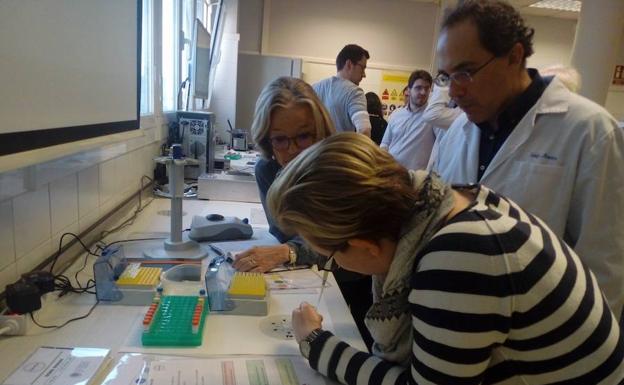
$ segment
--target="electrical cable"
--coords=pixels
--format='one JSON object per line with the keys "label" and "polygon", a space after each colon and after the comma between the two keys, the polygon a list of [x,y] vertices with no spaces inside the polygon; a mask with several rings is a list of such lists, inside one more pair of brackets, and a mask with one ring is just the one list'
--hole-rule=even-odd
{"label": "electrical cable", "polygon": [[[69,293],[82,293],[95,294],[95,292],[90,290],[95,287],[95,281],[90,278],[84,287],[78,279],[78,275],[86,266],[88,257],[90,256],[100,257],[100,255],[91,251],[83,242],[77,234],[67,232],[69,233],[64,233],[59,241],[59,248],[54,258],[49,271],[54,275],[54,282],[55,289],[60,291],[58,296],[61,297]],[[77,288],[72,284],[69,278],[62,274],[55,275],[53,272],[55,265],[63,251],[62,247],[65,236],[72,236],[83,248],[87,254],[85,256],[83,266],[75,273],[74,277],[77,284]]]}
{"label": "electrical cable", "polygon": [[[188,111],[189,109],[189,105],[191,97],[191,87],[195,81],[191,80],[191,76],[189,75],[188,80],[189,78],[189,86],[187,90],[186,101],[186,105],[185,110]],[[189,74],[191,74],[192,72],[192,66],[190,62],[189,64]],[[194,102],[193,100],[193,108],[195,108]]]}
{"label": "electrical cable", "polygon": [[115,241],[108,244],[106,244],[106,248],[110,247],[111,245],[128,242],[139,241],[159,240],[167,239],[164,237],[155,237],[153,238],[145,238],[131,239]]}
{"label": "electrical cable", "polygon": [[178,90],[176,99],[176,105],[179,110],[182,110],[181,105],[181,101],[182,91],[190,81],[190,77],[187,77],[184,81],[183,80],[178,88]]}
{"label": "electrical cable", "polygon": [[100,301],[96,299],[96,301],[87,313],[84,315],[70,319],[66,321],[63,324],[59,325],[43,325],[39,323],[35,320],[33,312],[30,312],[30,317],[34,324],[41,328],[48,329],[59,329],[63,327],[72,322],[83,319],[89,317]]}
{"label": "electrical cable", "polygon": [[58,250],[55,256],[54,255],[53,261],[50,267],[50,272],[53,273],[54,268],[57,261],[59,257],[62,253],[63,239],[67,236],[73,236],[77,242],[78,241],[81,244],[83,248],[89,255],[93,255],[94,256],[99,257],[99,255],[91,252],[91,251],[82,241],[79,237],[79,236],[73,233],[69,232],[67,232],[62,235],[59,241],[59,245]]}
{"label": "electrical cable", "polygon": [[[84,243],[78,235],[70,232],[64,233],[59,240],[58,250],[54,256],[50,267],[50,271],[54,276],[54,289],[60,291],[57,297],[61,297],[69,293],[83,294],[81,293],[96,294],[92,289],[96,287],[96,283],[93,278],[89,278],[84,286],[78,281],[78,276],[85,268],[87,264],[89,256],[100,257],[102,251],[114,244],[136,241],[155,240],[159,240],[164,238],[151,238],[133,239],[117,241],[107,244],[101,240],[105,236],[110,234],[132,224],[140,212],[142,211],[153,202],[154,198],[150,200],[143,206],[142,193],[145,188],[153,183],[153,179],[144,174],[141,179],[141,189],[139,192],[139,205],[131,217],[115,228],[102,232],[100,240],[95,243],[95,253]],[[77,286],[74,286],[69,278],[62,274],[54,275],[54,268],[60,256],[66,250],[63,250],[63,242],[66,236],[70,236],[74,238],[74,242],[78,242],[83,248],[86,253],[82,267],[75,272],[74,277]],[[69,320],[60,325],[41,325],[36,321],[32,312],[30,312],[30,316],[34,324],[42,328],[61,328],[71,322],[86,318],[90,315],[99,303],[97,299],[95,303],[91,308],[87,314]],[[0,335],[11,331],[10,327],[7,326],[0,329]],[[148,179],[148,183],[144,184],[144,179]]]}

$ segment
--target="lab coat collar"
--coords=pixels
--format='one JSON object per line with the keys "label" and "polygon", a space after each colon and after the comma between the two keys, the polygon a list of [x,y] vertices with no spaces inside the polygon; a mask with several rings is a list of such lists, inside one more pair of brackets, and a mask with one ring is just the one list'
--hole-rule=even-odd
{"label": "lab coat collar", "polygon": [[555,77],[550,82],[537,102],[520,121],[492,160],[479,182],[487,185],[487,177],[491,174],[506,161],[513,157],[520,147],[524,143],[530,138],[535,125],[537,115],[542,114],[564,113],[568,111],[569,105],[569,90]]}
{"label": "lab coat collar", "polygon": [[534,117],[538,114],[561,113],[567,112],[569,108],[569,93],[571,92],[566,87],[557,77],[553,77],[550,83],[544,91],[542,98],[538,101]]}

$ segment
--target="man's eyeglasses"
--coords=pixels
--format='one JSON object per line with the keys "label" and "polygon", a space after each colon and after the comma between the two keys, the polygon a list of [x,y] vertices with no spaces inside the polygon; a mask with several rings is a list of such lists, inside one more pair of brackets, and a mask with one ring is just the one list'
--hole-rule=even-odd
{"label": "man's eyeglasses", "polygon": [[304,149],[315,143],[316,137],[313,133],[306,132],[291,137],[283,135],[274,136],[269,138],[269,141],[273,149],[280,151],[287,150],[290,146],[292,142],[300,149]]}
{"label": "man's eyeglasses", "polygon": [[444,87],[450,87],[451,81],[460,86],[464,86],[472,82],[475,75],[493,61],[497,57],[494,56],[482,65],[475,69],[471,71],[460,71],[452,73],[453,74],[440,73],[435,77],[434,82],[437,86]]}

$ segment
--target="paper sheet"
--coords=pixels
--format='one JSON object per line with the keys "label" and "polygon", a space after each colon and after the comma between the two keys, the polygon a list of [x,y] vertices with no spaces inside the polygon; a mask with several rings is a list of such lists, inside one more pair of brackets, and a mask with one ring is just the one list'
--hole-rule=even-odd
{"label": "paper sheet", "polygon": [[204,359],[172,360],[161,360],[151,362],[149,374],[149,385],[202,385],[206,384],[217,385],[290,385],[326,385],[325,378],[310,368],[302,357],[292,356],[279,356],[265,357],[260,356],[256,357],[229,357]]}
{"label": "paper sheet", "polygon": [[4,381],[2,385],[78,385],[91,384],[97,373],[107,365],[109,349],[87,348],[40,347],[17,369]]}
{"label": "paper sheet", "polygon": [[170,385],[184,384],[189,385],[203,384],[218,385],[261,385],[265,384],[278,385],[331,385],[336,383],[322,376],[310,368],[307,362],[300,356],[283,355],[275,356],[255,356],[247,355],[225,356],[216,356],[201,358],[192,358],[180,356],[168,356],[149,354],[131,353],[120,355],[117,362],[101,385],[131,385],[142,384],[159,385],[163,384]]}
{"label": "paper sheet", "polygon": [[[269,289],[278,291],[282,290],[303,289],[317,289],[321,288],[323,283],[320,275],[311,269],[301,269],[303,270],[282,271],[274,273],[266,273],[265,277],[269,285]],[[326,287],[330,286],[330,282],[326,282]]]}

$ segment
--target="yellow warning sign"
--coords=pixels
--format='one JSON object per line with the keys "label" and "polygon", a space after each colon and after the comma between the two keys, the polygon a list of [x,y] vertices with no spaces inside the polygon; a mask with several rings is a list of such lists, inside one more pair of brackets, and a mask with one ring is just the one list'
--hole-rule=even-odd
{"label": "yellow warning sign", "polygon": [[397,108],[404,105],[404,98],[402,94],[402,90],[407,84],[410,73],[401,71],[392,71],[390,72],[382,72],[382,81],[379,88],[382,101],[382,111],[384,112],[384,116],[387,117]]}
{"label": "yellow warning sign", "polygon": [[407,84],[407,83],[409,79],[409,74],[405,75],[401,74],[383,74],[381,79],[385,82],[400,83]]}
{"label": "yellow warning sign", "polygon": [[391,94],[390,92],[391,99],[392,101],[396,101],[397,99],[398,93],[396,89],[392,89]]}

